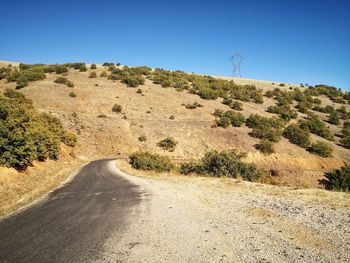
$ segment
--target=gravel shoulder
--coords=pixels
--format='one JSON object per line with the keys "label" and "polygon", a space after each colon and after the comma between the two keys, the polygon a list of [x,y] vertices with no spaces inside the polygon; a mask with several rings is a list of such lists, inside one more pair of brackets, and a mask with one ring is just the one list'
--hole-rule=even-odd
{"label": "gravel shoulder", "polygon": [[[131,176],[117,170],[117,173],[139,187],[142,201],[130,211],[127,230],[121,235],[111,235],[103,247],[103,256],[97,262],[350,262],[350,221],[349,194],[337,193],[326,193],[320,190],[312,194],[305,194],[301,190],[297,190],[240,182],[236,180],[177,176],[158,176],[146,175],[131,169],[125,162],[118,162],[118,166],[124,171],[137,176]],[[112,169],[118,170],[111,161]]]}

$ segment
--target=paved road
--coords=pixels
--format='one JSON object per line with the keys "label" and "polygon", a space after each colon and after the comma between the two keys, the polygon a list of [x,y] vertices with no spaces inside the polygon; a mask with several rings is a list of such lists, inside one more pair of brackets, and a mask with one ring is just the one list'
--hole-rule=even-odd
{"label": "paved road", "polygon": [[76,177],[68,184],[49,195],[48,199],[14,216],[0,222],[0,263],[13,263],[30,262],[37,263],[46,262],[84,262],[100,258],[103,243],[113,232],[114,236],[122,233],[126,225],[127,216],[140,201],[140,193],[138,187],[121,177],[115,174],[108,169],[109,160],[99,160],[90,163],[83,167]]}

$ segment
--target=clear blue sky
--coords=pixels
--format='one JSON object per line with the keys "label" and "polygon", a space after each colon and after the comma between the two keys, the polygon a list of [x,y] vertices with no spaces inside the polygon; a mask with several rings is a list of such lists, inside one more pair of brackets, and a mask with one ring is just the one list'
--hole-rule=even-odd
{"label": "clear blue sky", "polygon": [[46,1],[23,1],[1,0],[0,5],[1,12],[0,19],[1,28],[0,39],[0,60],[5,60],[32,63],[55,63],[79,61],[100,63],[107,61],[119,62],[126,65],[146,65],[174,70],[179,69],[190,72],[218,75],[231,75],[231,67],[228,59],[232,50],[243,52],[244,58],[241,67],[243,77],[285,82],[314,84],[323,83],[350,90],[350,1],[326,0],[224,1],[103,1],[76,0]]}

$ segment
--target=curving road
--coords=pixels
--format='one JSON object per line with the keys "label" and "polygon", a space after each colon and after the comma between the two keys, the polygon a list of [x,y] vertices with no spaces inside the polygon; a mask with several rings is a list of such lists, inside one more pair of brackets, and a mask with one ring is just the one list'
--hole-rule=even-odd
{"label": "curving road", "polygon": [[138,187],[109,169],[108,163],[112,160],[98,160],[90,163],[83,167],[70,183],[52,192],[47,199],[19,213],[0,222],[0,263],[14,263],[31,262],[36,263],[47,262],[83,262],[95,260],[101,257],[100,252],[105,240],[113,234],[114,236],[122,233],[127,223],[127,217],[140,202],[140,192]]}

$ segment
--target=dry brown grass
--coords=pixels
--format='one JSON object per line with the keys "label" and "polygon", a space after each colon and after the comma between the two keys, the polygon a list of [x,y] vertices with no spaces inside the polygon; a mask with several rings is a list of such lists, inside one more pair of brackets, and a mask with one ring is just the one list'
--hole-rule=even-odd
{"label": "dry brown grass", "polygon": [[33,167],[29,167],[26,171],[22,173],[12,169],[0,167],[0,218],[3,216],[22,208],[41,198],[54,189],[58,187],[73,174],[74,171],[78,169],[82,164],[82,162],[68,157],[64,152],[62,159],[59,161],[54,161],[50,160],[43,162],[34,162]]}

